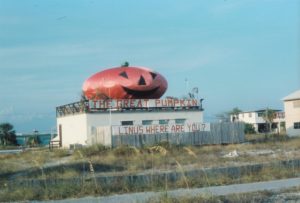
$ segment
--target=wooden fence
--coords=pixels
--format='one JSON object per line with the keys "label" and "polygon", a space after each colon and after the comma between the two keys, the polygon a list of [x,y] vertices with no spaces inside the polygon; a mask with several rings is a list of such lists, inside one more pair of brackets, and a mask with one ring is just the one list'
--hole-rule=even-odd
{"label": "wooden fence", "polygon": [[176,145],[196,145],[217,144],[221,144],[240,143],[244,142],[245,135],[244,132],[244,123],[239,122],[235,123],[210,123],[210,131],[205,131],[185,133],[172,133],[154,134],[148,135],[150,134],[123,135],[112,135],[112,147],[116,147],[122,145],[128,145],[137,147],[141,147],[145,146],[154,145],[158,143],[165,142]]}

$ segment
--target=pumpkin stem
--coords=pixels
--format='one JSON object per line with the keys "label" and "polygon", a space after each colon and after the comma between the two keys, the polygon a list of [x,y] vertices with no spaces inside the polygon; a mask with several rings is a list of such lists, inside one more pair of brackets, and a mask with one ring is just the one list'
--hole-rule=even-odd
{"label": "pumpkin stem", "polygon": [[129,62],[126,61],[122,64],[120,65],[123,67],[128,67],[129,66]]}

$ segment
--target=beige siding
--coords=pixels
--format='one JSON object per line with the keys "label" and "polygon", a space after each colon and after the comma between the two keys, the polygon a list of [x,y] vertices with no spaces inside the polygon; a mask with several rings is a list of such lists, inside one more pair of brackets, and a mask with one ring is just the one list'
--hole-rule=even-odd
{"label": "beige siding", "polygon": [[300,136],[300,129],[294,129],[294,123],[296,122],[300,122],[300,107],[299,102],[300,104],[300,99],[296,100],[286,101],[284,102],[285,114],[286,126],[287,134],[290,136]]}

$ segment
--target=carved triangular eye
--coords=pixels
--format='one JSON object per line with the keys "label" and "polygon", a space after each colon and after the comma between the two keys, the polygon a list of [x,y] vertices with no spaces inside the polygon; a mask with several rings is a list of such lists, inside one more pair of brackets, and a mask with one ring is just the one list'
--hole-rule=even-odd
{"label": "carved triangular eye", "polygon": [[158,74],[154,73],[150,72],[150,73],[152,77],[152,79],[155,79],[157,75]]}
{"label": "carved triangular eye", "polygon": [[123,77],[128,79],[128,76],[126,72],[124,71],[119,74],[119,75]]}
{"label": "carved triangular eye", "polygon": [[141,76],[139,80],[138,85],[146,85],[146,84],[145,80],[143,76]]}

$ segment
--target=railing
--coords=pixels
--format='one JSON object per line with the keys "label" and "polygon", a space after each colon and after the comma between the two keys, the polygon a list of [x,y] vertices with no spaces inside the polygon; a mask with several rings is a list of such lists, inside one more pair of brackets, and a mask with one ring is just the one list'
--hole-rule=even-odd
{"label": "railing", "polygon": [[85,112],[89,112],[89,105],[88,101],[78,101],[80,102],[76,102],[68,104],[62,106],[56,107],[56,116],[59,117],[68,115],[81,113]]}
{"label": "railing", "polygon": [[202,105],[202,101],[200,99],[200,103],[196,106],[171,106],[151,107],[144,107],[146,106],[140,107],[136,107],[108,108],[101,108],[90,106],[91,102],[89,101],[81,101],[68,104],[57,107],[56,108],[56,117],[62,117],[64,116],[77,114],[84,113],[97,113],[118,112],[145,111],[154,111],[152,112],[161,111],[187,111],[185,110],[194,111],[203,111]]}
{"label": "railing", "polygon": [[59,141],[55,141],[51,140],[49,144],[49,149],[52,150],[52,149],[62,147],[61,142],[62,141],[57,140]]}
{"label": "railing", "polygon": [[284,119],[285,117],[285,112],[276,112],[275,115],[276,117],[274,118],[280,119]]}

